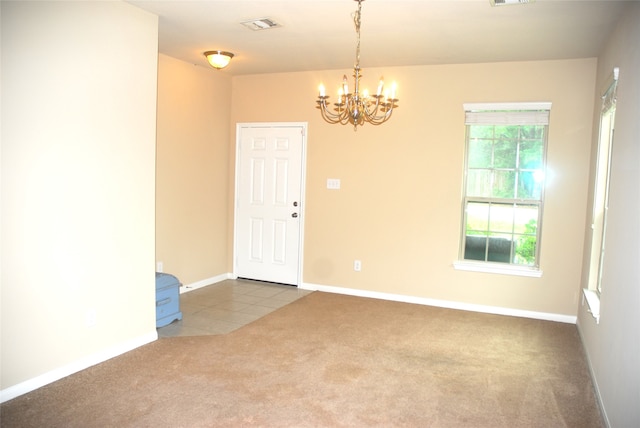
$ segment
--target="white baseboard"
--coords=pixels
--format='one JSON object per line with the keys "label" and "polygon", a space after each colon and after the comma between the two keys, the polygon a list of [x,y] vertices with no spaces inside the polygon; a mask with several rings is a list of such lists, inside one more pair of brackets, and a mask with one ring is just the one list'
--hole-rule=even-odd
{"label": "white baseboard", "polygon": [[185,293],[200,288],[220,282],[229,279],[233,279],[233,275],[230,273],[226,273],[217,276],[198,281],[190,284],[180,286],[180,294]]}
{"label": "white baseboard", "polygon": [[304,283],[298,287],[307,290],[318,291],[363,297],[417,304],[468,311],[484,313],[519,317],[552,321],[572,324],[576,324],[577,318],[576,316],[522,310],[449,301],[395,294],[364,290],[322,285],[308,283]]}
{"label": "white baseboard", "polygon": [[157,340],[158,336],[156,329],[142,336],[141,336],[122,343],[110,348],[84,358],[36,377],[7,388],[0,391],[0,403],[10,400],[19,396],[35,390],[41,387],[105,361]]}

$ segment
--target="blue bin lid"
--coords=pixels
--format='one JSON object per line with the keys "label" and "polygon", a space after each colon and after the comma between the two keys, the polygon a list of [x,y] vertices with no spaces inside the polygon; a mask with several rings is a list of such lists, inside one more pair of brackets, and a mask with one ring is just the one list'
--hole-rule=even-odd
{"label": "blue bin lid", "polygon": [[166,287],[180,284],[179,280],[173,275],[165,273],[156,272],[156,289],[160,289]]}

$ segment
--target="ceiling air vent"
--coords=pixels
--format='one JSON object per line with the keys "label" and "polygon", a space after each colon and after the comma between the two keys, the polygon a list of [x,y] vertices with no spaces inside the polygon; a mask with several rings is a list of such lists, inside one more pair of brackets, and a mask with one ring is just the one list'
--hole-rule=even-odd
{"label": "ceiling air vent", "polygon": [[489,0],[491,5],[494,6],[501,6],[508,5],[521,4],[532,3],[536,1],[534,0]]}
{"label": "ceiling air vent", "polygon": [[258,19],[241,22],[241,24],[250,29],[255,31],[270,29],[282,26],[270,18],[261,18]]}

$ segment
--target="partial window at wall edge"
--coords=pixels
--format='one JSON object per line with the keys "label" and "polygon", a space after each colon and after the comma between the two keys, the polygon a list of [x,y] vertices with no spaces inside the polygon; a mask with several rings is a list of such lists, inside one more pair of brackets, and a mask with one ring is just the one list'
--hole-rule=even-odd
{"label": "partial window at wall edge", "polygon": [[609,187],[614,136],[618,77],[619,79],[619,68],[615,67],[605,83],[605,87],[601,92],[601,104],[599,122],[598,136],[592,192],[591,235],[587,284],[583,291],[591,313],[598,323],[600,318],[600,295],[607,289],[603,284],[603,266],[605,258],[605,249],[607,221],[609,206]]}

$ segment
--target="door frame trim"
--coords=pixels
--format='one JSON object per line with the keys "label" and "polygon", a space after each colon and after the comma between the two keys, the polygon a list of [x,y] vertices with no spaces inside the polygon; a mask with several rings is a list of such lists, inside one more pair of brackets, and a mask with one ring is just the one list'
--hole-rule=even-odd
{"label": "door frame trim", "polygon": [[233,226],[233,277],[237,279],[237,231],[238,225],[237,210],[239,202],[238,196],[239,186],[239,150],[241,131],[244,128],[301,128],[302,136],[302,148],[301,163],[299,225],[298,260],[296,287],[302,286],[303,276],[304,244],[304,226],[306,206],[306,183],[308,122],[236,122],[234,177]]}

